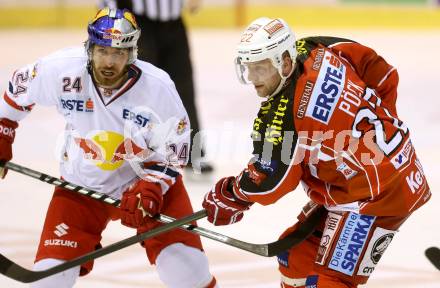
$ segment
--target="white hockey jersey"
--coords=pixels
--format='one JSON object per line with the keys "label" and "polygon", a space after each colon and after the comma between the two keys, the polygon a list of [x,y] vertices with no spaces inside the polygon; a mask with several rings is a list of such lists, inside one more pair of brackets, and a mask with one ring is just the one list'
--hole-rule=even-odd
{"label": "white hockey jersey", "polygon": [[122,193],[133,181],[139,177],[160,183],[164,194],[179,175],[177,167],[186,164],[189,150],[190,130],[188,117],[172,81],[165,72],[148,63],[138,60],[129,67],[129,79],[113,96],[105,96],[97,87],[87,67],[87,56],[84,48],[77,47],[61,50],[19,70],[14,73],[7,89],[0,101],[0,117],[19,121],[27,115],[34,104],[49,105],[55,106],[64,117],[66,121],[63,150],[60,165],[61,175],[65,180],[120,199]]}

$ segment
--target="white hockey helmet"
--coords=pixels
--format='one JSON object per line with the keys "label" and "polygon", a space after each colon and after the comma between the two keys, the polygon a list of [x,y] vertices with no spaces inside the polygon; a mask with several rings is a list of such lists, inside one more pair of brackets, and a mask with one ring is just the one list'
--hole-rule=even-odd
{"label": "white hockey helmet", "polygon": [[250,84],[247,74],[247,69],[246,64],[261,61],[266,59],[270,59],[272,63],[277,70],[282,80],[277,88],[269,97],[279,92],[283,86],[286,80],[291,74],[284,76],[282,75],[283,54],[287,50],[294,64],[297,55],[295,41],[295,35],[285,21],[280,18],[273,19],[265,17],[261,17],[253,21],[244,31],[241,36],[241,39],[236,51],[237,55],[235,60],[237,76],[242,84]]}

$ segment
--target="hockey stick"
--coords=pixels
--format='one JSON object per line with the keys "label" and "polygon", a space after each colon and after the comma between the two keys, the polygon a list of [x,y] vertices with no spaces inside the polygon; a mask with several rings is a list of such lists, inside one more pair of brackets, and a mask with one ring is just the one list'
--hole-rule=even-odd
{"label": "hockey stick", "polygon": [[4,255],[0,254],[0,272],[4,275],[12,279],[25,283],[30,283],[66,270],[111,253],[140,242],[146,239],[151,238],[157,235],[174,229],[180,226],[205,217],[207,216],[204,209],[193,214],[154,229],[128,238],[81,256],[58,265],[46,270],[38,271],[32,271],[24,268],[8,259]]}
{"label": "hockey stick", "polygon": [[[316,211],[302,223],[299,228],[284,238],[271,243],[263,244],[257,244],[245,242],[201,227],[196,227],[189,224],[178,227],[188,231],[221,243],[265,257],[272,257],[277,255],[291,247],[297,245],[307,238],[314,230],[325,210],[324,207]],[[112,198],[109,196],[74,184],[10,162],[6,162],[5,167],[17,172],[40,180],[44,182],[70,190],[109,204],[118,207],[120,203],[120,200]],[[170,223],[176,219],[161,214],[156,216],[156,220],[165,223]]]}
{"label": "hockey stick", "polygon": [[436,269],[440,270],[440,249],[437,247],[430,247],[425,250],[425,254],[426,256],[435,267]]}

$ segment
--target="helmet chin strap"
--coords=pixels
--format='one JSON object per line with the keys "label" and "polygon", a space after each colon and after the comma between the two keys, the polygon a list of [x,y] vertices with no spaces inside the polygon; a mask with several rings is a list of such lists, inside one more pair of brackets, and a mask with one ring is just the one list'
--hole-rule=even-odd
{"label": "helmet chin strap", "polygon": [[281,80],[279,84],[275,90],[269,95],[265,96],[261,96],[268,99],[270,99],[271,98],[280,92],[282,88],[284,88],[287,83],[286,84],[287,79],[291,76],[295,68],[295,62],[292,62],[292,68],[288,75],[287,76],[283,76],[282,73],[282,67],[279,67],[278,72],[281,78]]}

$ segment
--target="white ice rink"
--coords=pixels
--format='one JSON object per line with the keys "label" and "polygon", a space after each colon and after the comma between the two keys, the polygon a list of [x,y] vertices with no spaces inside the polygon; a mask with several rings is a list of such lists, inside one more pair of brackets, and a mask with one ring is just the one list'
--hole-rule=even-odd
{"label": "white ice rink", "polygon": [[[424,249],[430,246],[440,246],[440,198],[438,194],[440,187],[440,71],[440,31],[427,32],[421,31],[311,31],[299,30],[296,36],[327,35],[347,37],[372,47],[399,70],[400,76],[398,107],[399,115],[411,130],[413,142],[423,166],[433,194],[431,201],[415,213],[403,226],[382,258],[366,287],[377,288],[407,288],[420,287],[429,288],[440,287],[440,273],[424,258]],[[251,88],[239,85],[236,79],[233,64],[233,49],[239,37],[239,30],[196,30],[191,33],[192,55],[194,61],[199,111],[209,144],[208,156],[218,167],[214,176],[203,179],[185,176],[188,189],[195,209],[199,209],[204,194],[219,176],[236,175],[247,162],[250,151],[250,141],[248,137],[259,103]],[[8,178],[0,183],[0,252],[25,267],[31,268],[46,210],[54,187],[9,171]],[[62,118],[51,108],[37,107],[30,116],[20,123],[14,147],[14,162],[58,177],[58,169],[55,154],[57,138],[63,127]],[[205,239],[204,244],[209,257],[212,271],[223,288],[279,287],[276,259],[257,256]],[[59,48],[82,43],[86,35],[83,31],[60,30],[42,31],[1,30],[0,35],[0,87],[3,91],[13,70]],[[94,269],[89,276],[78,280],[76,287],[86,288],[162,287],[153,267],[149,266],[144,252],[139,245],[135,245],[97,260]],[[205,221],[199,221],[199,225],[239,239],[255,243],[267,243],[276,240],[280,232],[295,222],[295,217],[307,199],[300,188],[274,205],[266,207],[254,205],[242,222],[226,227],[214,227]],[[107,245],[132,235],[132,231],[116,222],[110,224],[104,235],[103,245]],[[0,276],[0,288],[15,288],[28,286]]]}

